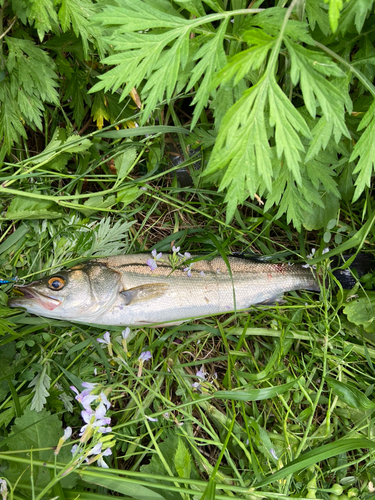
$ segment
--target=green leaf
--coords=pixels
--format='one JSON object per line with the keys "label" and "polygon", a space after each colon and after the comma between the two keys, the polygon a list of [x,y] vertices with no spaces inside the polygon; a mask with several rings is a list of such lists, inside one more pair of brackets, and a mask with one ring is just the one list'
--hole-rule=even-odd
{"label": "green leaf", "polygon": [[41,219],[52,219],[61,218],[63,215],[57,205],[53,201],[45,200],[40,200],[33,198],[27,198],[20,196],[15,196],[7,210],[6,218],[12,220]]}
{"label": "green leaf", "polygon": [[[315,257],[308,261],[311,266],[320,262],[320,261],[332,258],[332,257],[341,253],[345,253],[355,247],[357,253],[360,251],[368,234],[371,230],[375,221],[375,214],[370,218],[369,218],[365,224],[358,230],[356,234],[346,241],[332,250],[323,255]],[[344,268],[350,264],[350,260],[348,260]]]}
{"label": "green leaf", "polygon": [[176,470],[179,476],[185,478],[190,478],[191,471],[192,467],[192,461],[191,456],[189,450],[185,445],[183,440],[179,436],[176,452],[174,456],[174,462]]}
{"label": "green leaf", "polygon": [[303,220],[303,225],[306,229],[310,231],[319,229],[326,226],[329,221],[333,218],[337,216],[340,207],[339,196],[333,193],[323,192],[320,198],[324,206],[313,204],[312,206],[312,210],[306,214]]}
{"label": "green leaf", "polygon": [[237,84],[249,71],[257,69],[263,64],[269,52],[272,48],[275,42],[275,39],[259,29],[246,31],[243,35],[244,40],[253,46],[246,50],[238,53],[231,57],[229,61],[224,68],[219,71],[213,79],[210,88],[214,89],[220,84],[226,83],[234,77],[234,84]]}
{"label": "green leaf", "polygon": [[138,186],[130,186],[124,189],[123,189],[117,193],[117,196],[116,201],[123,204],[123,208],[128,205],[130,204],[138,198],[142,193],[142,192]]}
{"label": "green leaf", "polygon": [[[62,427],[58,415],[52,415],[44,409],[38,413],[27,407],[24,412],[23,416],[15,419],[15,422],[8,437],[5,441],[9,448],[21,458],[30,460],[31,453],[34,460],[54,464],[54,458],[53,448],[57,445],[59,439],[63,434]],[[50,481],[50,475],[47,469],[41,466],[34,466],[30,471],[30,465],[26,463],[11,461],[7,470],[2,470],[2,476],[7,478],[13,484],[19,480],[18,487],[28,489],[32,486],[39,489],[45,488]],[[71,455],[69,447],[63,447],[59,454],[58,459],[60,463],[68,463],[71,459]],[[62,486],[73,488],[76,482],[76,478],[71,475],[62,479]],[[17,452],[20,450],[25,450],[22,452]]]}
{"label": "green leaf", "polygon": [[17,229],[0,244],[0,256],[8,250],[15,244],[25,236],[29,231],[29,229],[27,225],[23,224],[21,224]]}
{"label": "green leaf", "polygon": [[134,166],[134,163],[137,155],[137,151],[135,147],[129,147],[120,155],[115,158],[115,167],[117,172],[118,180],[120,181],[124,179],[129,173]]}
{"label": "green leaf", "polygon": [[51,379],[47,373],[47,364],[45,364],[41,372],[37,374],[33,380],[29,383],[28,387],[34,387],[34,394],[31,405],[31,410],[36,410],[36,412],[40,412],[44,407],[46,403],[46,399],[49,395],[48,389],[49,391]]}
{"label": "green leaf", "polygon": [[82,470],[79,473],[82,478],[91,484],[95,484],[116,492],[126,495],[126,497],[138,500],[165,500],[165,496],[150,489],[142,485],[137,484],[137,482],[133,480],[112,474],[102,474],[98,472],[93,473],[89,471]]}
{"label": "green leaf", "polygon": [[296,380],[285,384],[273,387],[269,387],[260,389],[240,390],[236,391],[217,391],[214,393],[214,397],[219,399],[239,401],[258,401],[272,398],[284,393],[291,389],[296,382]]}
{"label": "green leaf", "polygon": [[[332,391],[334,395],[338,396],[343,402],[347,404],[353,408],[364,411],[371,410],[375,410],[375,403],[369,400],[366,395],[353,386],[339,381],[329,377],[326,377],[326,381],[328,385]],[[374,317],[375,320],[375,314]]]}
{"label": "green leaf", "polygon": [[28,17],[32,25],[33,21],[34,21],[40,40],[42,41],[46,32],[53,31],[58,32],[57,15],[54,6],[54,2],[51,0],[28,0],[28,9],[27,13]]}
{"label": "green leaf", "polygon": [[375,443],[371,440],[365,438],[349,439],[344,438],[312,450],[305,453],[281,469],[267,476],[263,480],[256,484],[256,488],[261,488],[271,483],[276,482],[312,465],[347,452],[363,448],[372,450],[375,449]]}
{"label": "green leaf", "polygon": [[83,44],[84,56],[86,60],[89,58],[89,41],[93,42],[97,48],[101,57],[103,57],[107,46],[103,39],[103,32],[93,23],[91,19],[95,12],[95,8],[91,0],[60,0],[59,4],[61,4],[58,14],[62,29],[65,32],[71,28],[72,28],[76,36],[81,38],[82,44]]}
{"label": "green leaf", "polygon": [[336,32],[338,25],[338,21],[340,17],[340,13],[343,7],[343,2],[346,0],[323,0],[326,2],[324,3],[329,3],[329,19],[331,28],[334,34]]}
{"label": "green leaf", "polygon": [[344,121],[345,106],[347,90],[340,88],[336,88],[326,77],[328,76],[345,77],[345,75],[336,63],[326,56],[319,52],[307,49],[298,44],[285,39],[284,41],[291,57],[291,78],[294,85],[300,84],[304,99],[305,105],[311,116],[315,119],[316,113],[316,101],[319,105],[327,122],[332,122],[333,126],[332,132],[337,143],[342,135],[351,137]]}
{"label": "green leaf", "polygon": [[321,0],[307,0],[305,5],[306,7],[306,11],[309,24],[314,31],[317,23],[324,36],[328,36],[330,32],[330,27],[328,18],[326,10],[323,9]]}
{"label": "green leaf", "polygon": [[192,130],[197,122],[203,108],[207,103],[213,78],[216,72],[222,69],[226,63],[226,57],[223,45],[224,38],[229,18],[223,20],[213,38],[209,41],[201,46],[200,50],[194,55],[194,60],[201,59],[195,66],[192,72],[191,78],[187,88],[193,88],[196,83],[200,80],[199,87],[192,104],[195,104],[194,115],[191,125]]}
{"label": "green leaf", "polygon": [[358,127],[358,131],[365,129],[355,146],[349,161],[355,161],[359,156],[359,160],[352,174],[359,174],[355,182],[356,188],[353,198],[353,202],[357,200],[367,185],[369,188],[371,185],[371,177],[373,170],[375,167],[375,142],[373,138],[375,134],[375,99],[369,109],[363,117]]}
{"label": "green leaf", "polygon": [[370,333],[375,333],[375,292],[369,291],[365,294],[361,293],[353,300],[344,304],[344,312],[347,316],[349,321],[359,326],[363,326],[364,330]]}

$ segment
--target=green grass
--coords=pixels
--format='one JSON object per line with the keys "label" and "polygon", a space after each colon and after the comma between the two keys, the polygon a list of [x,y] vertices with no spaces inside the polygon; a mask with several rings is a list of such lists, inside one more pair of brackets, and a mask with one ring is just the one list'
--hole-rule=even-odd
{"label": "green grass", "polygon": [[[290,293],[282,306],[252,308],[249,313],[231,314],[193,321],[177,327],[132,329],[124,352],[120,327],[110,329],[112,353],[96,341],[107,329],[39,318],[5,307],[12,285],[2,285],[1,327],[0,408],[0,475],[8,480],[14,499],[102,499],[106,497],[143,499],[316,498],[327,500],[335,491],[339,498],[370,498],[373,478],[373,399],[375,346],[374,331],[349,321],[343,310],[344,298],[334,290],[333,283],[319,295],[306,292]],[[312,246],[325,248],[321,233],[296,233],[281,219],[249,202],[237,212],[232,227],[224,223],[222,196],[213,189],[201,187],[198,177],[191,188],[180,188],[169,166],[169,176],[161,170],[119,178],[108,170],[108,158],[91,159],[80,172],[72,170],[64,175],[39,165],[25,175],[25,165],[8,171],[13,191],[3,196],[3,206],[23,213],[22,220],[1,220],[3,235],[0,248],[1,277],[37,278],[51,270],[87,257],[157,249],[167,252],[173,242],[185,251],[217,251],[251,250],[267,255],[277,254],[294,261],[310,252]],[[112,433],[108,437],[113,454],[106,458],[109,469],[103,469],[71,457],[70,448],[79,441],[78,431],[82,427],[81,408],[69,387],[83,382],[96,382],[111,400]],[[362,220],[372,220],[371,203],[359,202],[353,206],[343,204],[337,226],[348,226],[334,254],[358,245],[373,246],[374,231],[370,223],[364,228]],[[140,169],[155,142],[163,148],[164,136],[139,140]],[[74,433],[56,458],[52,452],[67,425],[72,427]],[[147,187],[125,206],[117,194],[136,186]],[[152,359],[144,364],[140,378],[138,358],[143,351],[151,351]],[[110,146],[111,158],[127,149],[116,141]],[[101,437],[97,433],[82,449],[82,458]],[[203,382],[195,374],[203,368],[207,377]],[[103,208],[103,192],[113,199]]]}

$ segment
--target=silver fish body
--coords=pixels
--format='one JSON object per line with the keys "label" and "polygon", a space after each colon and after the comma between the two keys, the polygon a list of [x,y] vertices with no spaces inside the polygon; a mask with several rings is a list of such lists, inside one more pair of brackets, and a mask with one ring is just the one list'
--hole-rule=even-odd
{"label": "silver fish body", "polygon": [[297,265],[260,263],[237,257],[228,257],[232,278],[224,260],[218,257],[208,260],[200,260],[192,263],[189,270],[183,262],[176,270],[168,260],[158,261],[156,269],[152,270],[148,263],[150,256],[146,254],[131,254],[127,255],[96,259],[26,285],[14,287],[24,295],[10,299],[9,303],[10,307],[24,307],[29,312],[42,316],[78,322],[101,325],[141,326],[163,324],[177,324],[185,320],[222,313],[247,309],[254,304],[273,302],[285,292],[294,290],[305,289],[319,291],[319,286],[310,270]]}

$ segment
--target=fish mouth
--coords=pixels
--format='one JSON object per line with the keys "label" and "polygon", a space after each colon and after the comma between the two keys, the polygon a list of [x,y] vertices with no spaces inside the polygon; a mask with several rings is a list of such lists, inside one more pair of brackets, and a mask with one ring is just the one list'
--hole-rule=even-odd
{"label": "fish mouth", "polygon": [[53,310],[61,304],[61,301],[59,300],[43,294],[33,288],[32,287],[32,283],[29,285],[18,285],[14,286],[14,290],[19,297],[14,297],[9,300],[8,305],[11,307],[23,307],[32,306],[35,302],[39,304],[42,308],[49,310]]}

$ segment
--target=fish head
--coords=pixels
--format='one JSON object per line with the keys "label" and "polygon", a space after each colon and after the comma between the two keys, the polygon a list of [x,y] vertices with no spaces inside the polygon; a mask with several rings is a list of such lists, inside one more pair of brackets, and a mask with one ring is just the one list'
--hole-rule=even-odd
{"label": "fish head", "polygon": [[120,288],[120,275],[116,272],[101,264],[88,264],[73,267],[69,270],[62,271],[25,285],[15,285],[14,289],[19,296],[11,298],[7,304],[11,307],[21,307],[34,314],[47,317],[79,321],[85,321],[98,315],[112,303]]}

